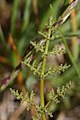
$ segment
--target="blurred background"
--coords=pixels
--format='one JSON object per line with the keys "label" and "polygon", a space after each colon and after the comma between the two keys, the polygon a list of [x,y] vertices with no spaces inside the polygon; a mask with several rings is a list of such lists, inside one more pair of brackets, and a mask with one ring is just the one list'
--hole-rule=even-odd
{"label": "blurred background", "polygon": [[[0,86],[5,82],[3,82],[7,76],[8,77],[13,70],[19,63],[22,59],[26,50],[27,50],[31,40],[33,40],[34,42],[35,37],[39,37],[38,32],[38,30],[44,30],[45,28],[45,24],[48,20],[51,15],[55,17],[57,21],[59,16],[61,16],[64,11],[72,0],[0,0]],[[48,77],[45,81],[45,92],[51,90],[52,88],[55,89],[59,86],[60,86],[64,85],[70,81],[74,81],[74,88],[71,92],[70,90],[69,93],[66,97],[66,99],[62,100],[60,104],[55,104],[54,102],[51,106],[51,110],[53,111],[53,118],[47,118],[50,120],[80,120],[80,80],[79,75],[74,67],[70,61],[70,60],[67,53],[63,54],[64,55],[50,56],[48,57],[47,64],[59,65],[62,64],[66,63],[71,64],[71,67],[65,72],[53,78],[52,76]],[[36,103],[40,103],[39,92],[39,80],[32,73],[29,69],[25,67],[11,83],[11,84],[0,93],[0,120],[31,120],[31,116],[30,112],[27,112],[26,108],[26,104],[20,104],[20,100],[19,102],[10,92],[9,88],[11,87],[19,90],[25,93],[28,89],[29,92],[33,90],[35,91],[36,95],[34,99]],[[77,67],[78,73],[80,72],[80,23],[80,0],[77,5],[72,11],[71,15],[63,25],[61,25],[61,29],[71,52],[75,61],[75,63]],[[57,46],[62,47],[65,49],[65,47],[61,39],[62,38],[56,38],[51,45],[51,47]],[[47,94],[45,96],[45,102],[47,102],[48,101]],[[52,6],[52,11],[50,8],[50,3]],[[40,59],[40,57],[38,54],[37,58]],[[54,20],[55,23],[55,19]]]}

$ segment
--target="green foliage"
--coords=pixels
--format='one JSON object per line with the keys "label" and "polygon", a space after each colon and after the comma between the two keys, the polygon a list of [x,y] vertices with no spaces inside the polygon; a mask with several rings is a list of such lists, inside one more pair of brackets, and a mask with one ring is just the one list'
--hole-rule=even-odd
{"label": "green foliage", "polygon": [[64,87],[63,85],[60,89],[59,86],[56,91],[56,94],[52,88],[52,91],[50,91],[49,96],[49,100],[47,104],[43,107],[40,105],[40,106],[35,104],[33,100],[33,98],[35,95],[32,90],[31,94],[30,92],[30,96],[28,92],[25,94],[24,94],[21,92],[20,94],[18,90],[15,91],[14,89],[10,88],[11,93],[19,100],[23,103],[24,102],[28,103],[27,104],[27,109],[28,111],[32,109],[32,106],[34,106],[36,110],[35,116],[32,116],[32,119],[35,120],[40,120],[41,116],[45,113],[49,115],[51,117],[53,117],[52,112],[49,108],[49,107],[54,101],[56,104],[60,103],[60,97],[64,99],[70,90],[73,88],[74,84],[71,82],[67,83]]}
{"label": "green foliage", "polygon": [[30,68],[30,69],[33,73],[35,75],[40,75],[40,70],[42,62],[40,64],[39,62],[39,67],[38,65],[36,69],[36,60],[32,63],[34,64],[30,64],[28,61],[28,63],[24,62],[22,62],[23,64]]}
{"label": "green foliage", "polygon": [[64,49],[62,48],[56,47],[58,48],[53,48],[51,52],[50,50],[48,53],[49,55],[53,54],[51,55],[61,54],[62,53],[63,54],[64,53]]}
{"label": "green foliage", "polygon": [[37,44],[32,41],[30,43],[33,45],[37,53],[39,51],[44,52],[44,42],[43,44],[39,43],[37,43]]}
{"label": "green foliage", "polygon": [[25,31],[28,25],[30,17],[30,12],[31,0],[26,0],[25,3],[25,7],[23,20],[22,32],[26,32]]}
{"label": "green foliage", "polygon": [[65,85],[65,87],[63,84],[62,88],[58,87],[56,91],[56,93],[55,95],[54,90],[51,91],[49,95],[50,95],[50,100],[56,102],[56,103],[60,103],[59,97],[62,97],[64,99],[67,93],[73,88],[74,84],[74,82],[73,84],[70,80],[70,82]]}
{"label": "green foliage", "polygon": [[49,67],[49,68],[47,72],[44,76],[47,77],[47,76],[52,74],[54,77],[56,73],[59,73],[60,75],[60,73],[65,71],[66,70],[71,66],[66,64],[64,65],[61,64],[61,65],[57,67],[52,67],[54,66]]}
{"label": "green foliage", "polygon": [[[23,60],[21,63],[28,67],[32,71],[34,75],[38,76],[40,79],[40,83],[41,81],[40,85],[42,86],[40,86],[41,92],[40,90],[41,95],[41,99],[43,99],[44,99],[43,92],[45,91],[41,88],[45,87],[43,86],[43,82],[48,75],[52,74],[53,76],[57,73],[59,73],[59,75],[62,71],[63,72],[71,66],[66,64],[64,65],[61,64],[60,66],[54,67],[53,66],[48,68],[47,72],[46,69],[46,64],[47,56],[51,54],[56,55],[62,53],[64,53],[64,50],[62,49],[57,48],[53,48],[51,52],[49,49],[49,44],[51,40],[51,38],[55,35],[51,34],[53,33],[52,29],[53,31],[53,23],[52,16],[49,20],[48,24],[47,25],[47,29],[49,30],[43,32],[39,32],[39,34],[43,36],[45,39],[44,43],[43,41],[41,45],[41,42],[37,43],[31,41],[31,43],[34,48],[36,52],[36,54],[39,52],[41,52],[41,61],[38,65],[37,62],[37,58],[35,58],[33,62],[29,59],[31,59],[31,55],[27,60]],[[15,91],[11,89],[11,92],[15,95],[18,100],[19,98],[22,102],[25,101],[26,101],[28,105],[27,108],[28,110],[31,109],[31,106],[35,106],[36,112],[36,116],[32,116],[33,120],[37,120],[41,119],[42,116],[43,118],[43,114],[44,116],[46,112],[49,116],[53,117],[52,116],[52,112],[49,108],[49,105],[53,102],[58,103],[61,101],[57,98],[62,97],[63,99],[68,90],[71,85],[71,83],[70,83],[65,86],[64,85],[61,89],[59,88],[57,89],[57,93],[55,94],[53,90],[50,93],[50,98],[49,102],[45,105],[43,105],[43,101],[41,100],[41,102],[40,106],[33,104],[34,102],[32,100],[34,93],[32,92],[29,98],[29,93],[25,93],[27,94],[23,96],[23,94],[18,92],[17,90],[15,93]]]}
{"label": "green foliage", "polygon": [[[17,90],[10,89],[12,94],[14,94],[18,100],[19,100],[22,102],[27,102],[27,110],[31,110],[32,106],[34,106],[36,110],[36,115],[31,117],[34,119],[32,120],[38,120],[42,118],[44,120],[46,119],[44,118],[45,114],[48,114],[51,118],[52,116],[52,112],[49,108],[50,104],[52,104],[52,102],[57,103],[55,104],[60,103],[60,98],[62,99],[63,97],[63,100],[73,84],[71,82],[67,84],[62,86],[61,88],[57,88],[56,92],[52,89],[49,94],[50,98],[47,104],[45,106],[44,99],[44,82],[49,75],[55,76],[62,73],[63,72],[69,68],[70,68],[70,65],[67,65],[66,62],[63,66],[62,64],[58,66],[54,67],[55,66],[48,66],[48,69],[46,64],[47,62],[47,56],[48,58],[50,54],[51,55],[55,56],[59,54],[63,54],[64,52],[63,48],[58,48],[52,47],[54,48],[50,49],[50,42],[53,42],[52,46],[54,44],[54,40],[59,39],[59,40],[62,39],[66,48],[67,52],[72,63],[73,64],[78,75],[80,78],[78,67],[77,67],[73,57],[72,56],[64,38],[64,36],[70,37],[75,36],[75,34],[79,36],[79,33],[73,33],[72,35],[68,33],[62,33],[62,32],[58,27],[65,22],[68,17],[71,13],[72,8],[77,4],[77,2],[71,7],[72,4],[69,5],[69,6],[58,20],[58,21],[53,20],[53,12],[57,13],[59,9],[59,5],[60,3],[62,4],[61,0],[56,0],[52,5],[52,10],[50,9],[48,10],[47,15],[45,15],[40,25],[40,27],[42,31],[38,31],[39,35],[41,36],[41,40],[38,42],[37,43],[32,41],[29,43],[34,47],[28,53],[23,59],[17,68],[17,69],[14,70],[10,77],[12,81],[18,74],[21,69],[21,67],[24,68],[23,66],[25,65],[26,66],[34,73],[32,74],[39,78],[40,82],[40,105],[36,105],[33,100],[34,95],[33,90],[30,95],[29,95],[28,91],[25,95],[22,93],[19,94],[19,91]],[[26,37],[28,34],[33,36],[33,32],[32,34],[31,31],[33,27],[34,26],[32,22],[32,28],[30,25],[29,27],[30,13],[31,0],[27,0],[25,3],[25,8],[23,16],[23,22],[21,31],[20,31],[22,34],[20,36],[22,35],[21,40],[21,44],[23,47],[22,42],[23,40],[25,45],[25,40],[28,39],[28,37]],[[16,23],[17,13],[19,5],[19,0],[14,0],[13,8],[12,12],[11,23],[11,31],[12,35],[14,34]],[[1,40],[4,46],[5,44],[4,35],[3,37],[2,29],[0,29],[1,39]],[[6,85],[2,86],[1,90],[4,90],[5,88],[10,82],[9,80],[7,80]],[[70,27],[66,25],[64,32],[65,31],[69,29],[70,31]],[[40,60],[38,60],[37,55],[40,54]],[[52,18],[51,16],[49,20],[48,19],[51,13],[52,14]],[[48,21],[45,26],[44,21]],[[25,32],[26,30],[27,35],[22,33],[26,33]],[[44,30],[42,29],[47,28]],[[29,40],[28,41],[31,39],[29,37]],[[24,52],[21,50],[20,50],[20,51]],[[35,52],[35,56],[34,54]]]}
{"label": "green foliage", "polygon": [[12,12],[11,23],[11,33],[14,34],[16,21],[17,15],[19,4],[19,0],[14,0],[13,8]]}
{"label": "green foliage", "polygon": [[28,92],[26,92],[25,96],[21,91],[20,95],[18,90],[14,91],[16,90],[10,88],[11,93],[19,100],[23,103],[23,102],[27,102],[27,110],[29,111],[31,107],[33,104],[33,97],[34,95],[33,90],[30,95],[30,97]]}

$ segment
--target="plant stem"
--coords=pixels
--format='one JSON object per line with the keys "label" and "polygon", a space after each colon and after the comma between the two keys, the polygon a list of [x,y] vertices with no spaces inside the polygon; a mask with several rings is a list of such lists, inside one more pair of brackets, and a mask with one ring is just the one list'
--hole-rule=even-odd
{"label": "plant stem", "polygon": [[69,57],[71,62],[73,65],[79,78],[80,80],[80,73],[75,61],[68,47],[65,39],[63,35],[62,34],[62,32],[60,28],[59,27],[60,34],[61,32],[62,38],[62,40],[65,46]]}
{"label": "plant stem", "polygon": [[[48,39],[47,38],[45,50],[45,54],[43,60],[42,69],[41,74],[40,87],[40,95],[41,105],[43,108],[45,104],[44,101],[44,75],[46,63],[47,54],[48,52],[49,44],[50,40]],[[46,118],[45,114],[43,114],[42,119],[45,120],[46,120]]]}

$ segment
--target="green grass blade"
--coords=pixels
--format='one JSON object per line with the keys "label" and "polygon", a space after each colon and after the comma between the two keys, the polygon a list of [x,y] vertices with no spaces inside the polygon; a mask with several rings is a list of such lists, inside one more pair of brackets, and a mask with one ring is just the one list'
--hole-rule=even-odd
{"label": "green grass blade", "polygon": [[60,33],[62,36],[62,40],[64,44],[66,49],[71,62],[73,65],[80,80],[80,72],[73,57],[69,49],[65,39],[60,28],[59,29]]}
{"label": "green grass blade", "polygon": [[21,1],[17,0],[14,0],[12,12],[11,21],[11,30],[10,31],[13,35],[15,30],[15,26],[17,15],[18,8],[19,6],[19,2]]}
{"label": "green grass blade", "polygon": [[23,19],[22,32],[24,32],[27,28],[29,22],[30,16],[30,12],[31,0],[26,0],[25,5],[25,7]]}

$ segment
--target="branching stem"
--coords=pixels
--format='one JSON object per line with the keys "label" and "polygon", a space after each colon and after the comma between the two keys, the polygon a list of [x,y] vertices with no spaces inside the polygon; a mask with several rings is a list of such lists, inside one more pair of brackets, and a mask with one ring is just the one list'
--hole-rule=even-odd
{"label": "branching stem", "polygon": [[[48,51],[50,40],[51,39],[47,39],[46,41],[45,52],[43,59],[43,61],[41,73],[40,86],[40,94],[41,106],[44,107],[45,106],[44,97],[44,77],[45,79],[44,75],[45,71],[46,62]],[[42,119],[45,120],[46,120],[46,118],[45,114],[43,114]],[[48,38],[50,38],[51,32],[50,28],[49,31]]]}

